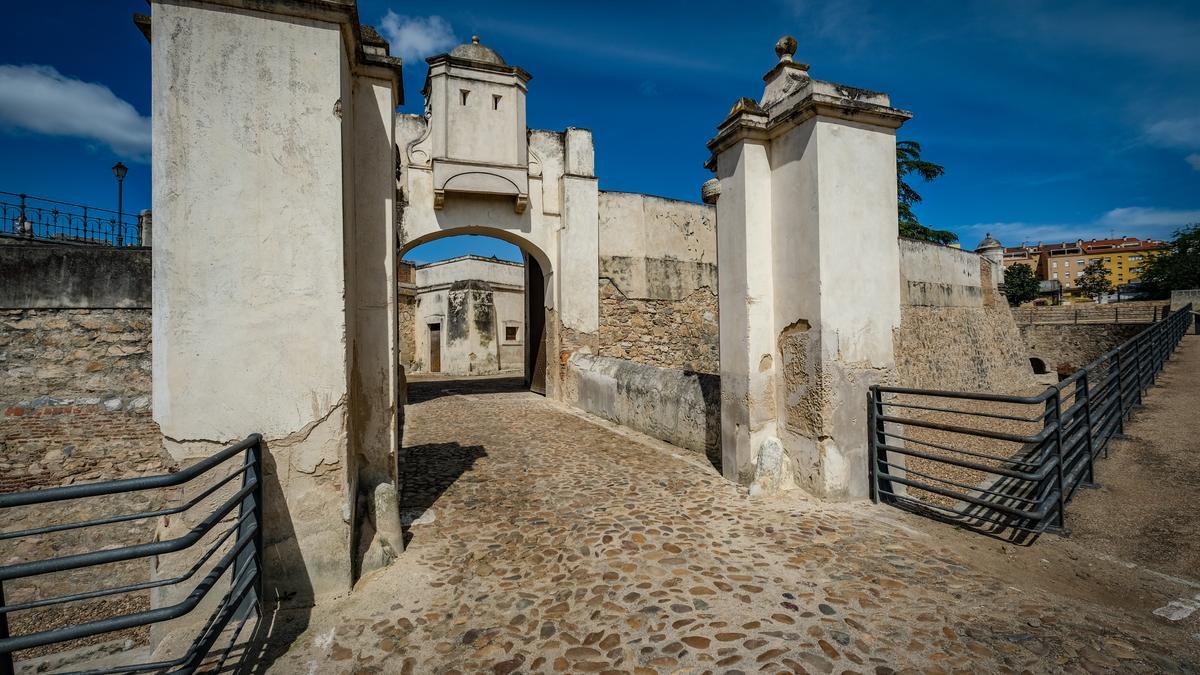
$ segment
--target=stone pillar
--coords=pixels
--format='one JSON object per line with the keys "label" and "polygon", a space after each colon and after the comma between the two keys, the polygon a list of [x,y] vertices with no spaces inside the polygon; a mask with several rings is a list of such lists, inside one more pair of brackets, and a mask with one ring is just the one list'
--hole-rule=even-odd
{"label": "stone pillar", "polygon": [[853,499],[867,496],[866,407],[868,385],[884,380],[894,366],[892,332],[900,323],[899,263],[894,132],[911,115],[891,107],[887,95],[811,79],[806,65],[794,62],[795,39],[782,38],[775,48],[780,61],[766,76],[762,100],[739,99],[709,144],[710,163],[721,185],[706,191],[717,198],[723,470],[727,478],[766,489],[796,485],[827,499]]}
{"label": "stone pillar", "polygon": [[153,235],[153,224],[152,211],[149,209],[144,209],[139,212],[138,219],[139,241],[139,246],[146,247],[152,247]]}
{"label": "stone pillar", "polygon": [[563,400],[562,379],[570,355],[581,348],[595,353],[599,318],[598,182],[594,170],[594,151],[591,131],[584,129],[568,128],[565,133],[562,185],[563,212],[558,244],[559,269],[554,271],[555,305],[558,317],[556,353],[549,355],[553,359],[548,365],[548,397]]}
{"label": "stone pillar", "polygon": [[[227,0],[153,0],[152,11],[153,202],[156,219],[153,297],[153,410],[169,453],[187,464],[255,431],[265,436],[265,572],[267,597],[301,605],[348,591],[353,581],[360,511],[377,512],[380,500],[394,504],[394,455],[398,418],[395,318],[392,113],[400,96],[399,65],[375,33],[358,25],[354,2],[261,0],[249,4]],[[378,530],[398,530],[398,513],[384,512],[372,519]]]}

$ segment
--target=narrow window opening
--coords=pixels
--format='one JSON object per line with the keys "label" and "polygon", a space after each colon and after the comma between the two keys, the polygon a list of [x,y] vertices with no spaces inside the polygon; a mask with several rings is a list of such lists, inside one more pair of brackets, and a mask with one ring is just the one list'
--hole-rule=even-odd
{"label": "narrow window opening", "polygon": [[501,95],[493,95],[492,99],[493,101],[493,109],[498,111],[499,107],[500,101],[502,97]]}
{"label": "narrow window opening", "polygon": [[466,105],[468,100],[469,90],[462,89],[464,90],[460,90],[461,98],[461,105]]}

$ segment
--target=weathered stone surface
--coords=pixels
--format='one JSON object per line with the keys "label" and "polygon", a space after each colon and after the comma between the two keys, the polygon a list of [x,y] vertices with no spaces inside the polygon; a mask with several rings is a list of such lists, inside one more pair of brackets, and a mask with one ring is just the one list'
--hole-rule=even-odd
{"label": "weathered stone surface", "polygon": [[719,370],[719,328],[717,298],[714,288],[702,287],[677,300],[652,300],[629,298],[610,279],[602,279],[600,287],[601,302],[599,338],[601,355],[624,359],[647,365],[716,374]]}
{"label": "weathered stone surface", "polygon": [[148,400],[151,388],[151,311],[146,309],[0,309],[0,403],[13,404],[49,395],[61,399],[93,397]]}
{"label": "weathered stone surface", "polygon": [[1049,372],[1069,374],[1093,361],[1105,353],[1125,342],[1146,328],[1150,324],[1026,324],[1020,326],[1020,332],[1028,357],[1041,358]]}

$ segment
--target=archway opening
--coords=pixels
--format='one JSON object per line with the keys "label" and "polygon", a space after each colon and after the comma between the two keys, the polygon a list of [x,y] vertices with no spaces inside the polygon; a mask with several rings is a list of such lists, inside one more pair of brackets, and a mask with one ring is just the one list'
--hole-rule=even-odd
{"label": "archway opening", "polygon": [[1046,364],[1041,358],[1035,357],[1030,357],[1029,359],[1033,372],[1038,375],[1047,374],[1048,370]]}
{"label": "archway opening", "polygon": [[[490,444],[471,434],[470,420],[493,405],[479,402],[479,397],[518,397],[545,394],[547,351],[547,279],[541,253],[514,242],[480,234],[456,234],[417,241],[399,250],[398,293],[399,359],[407,384],[402,451],[399,455],[401,527],[407,544],[413,537],[413,525],[435,516],[437,500],[481,459],[487,457]],[[462,433],[449,434],[455,442],[446,442],[445,427],[463,424]]]}
{"label": "archway opening", "polygon": [[[400,362],[410,383],[435,382],[446,383],[441,389],[503,390],[521,388],[545,394],[546,337],[545,326],[546,276],[540,256],[515,243],[480,233],[432,238],[410,244],[400,251],[399,290]],[[410,387],[410,400],[436,394],[437,385]]]}

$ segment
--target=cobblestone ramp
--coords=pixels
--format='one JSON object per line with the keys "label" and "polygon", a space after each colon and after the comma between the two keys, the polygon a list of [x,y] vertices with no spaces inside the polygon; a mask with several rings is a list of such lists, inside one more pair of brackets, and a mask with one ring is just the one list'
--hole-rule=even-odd
{"label": "cobblestone ramp", "polygon": [[[272,672],[372,673],[655,672],[973,672],[1070,671],[1197,672],[1200,626],[1180,626],[1106,606],[1071,600],[975,570],[955,549],[936,537],[903,527],[906,516],[870,505],[828,505],[795,494],[755,500],[717,475],[703,458],[594,423],[529,393],[465,393],[432,397],[407,409],[405,506],[411,510],[410,546],[396,563],[368,578],[346,599],[313,610],[308,629],[271,667]],[[971,536],[943,527],[945,537]]]}

